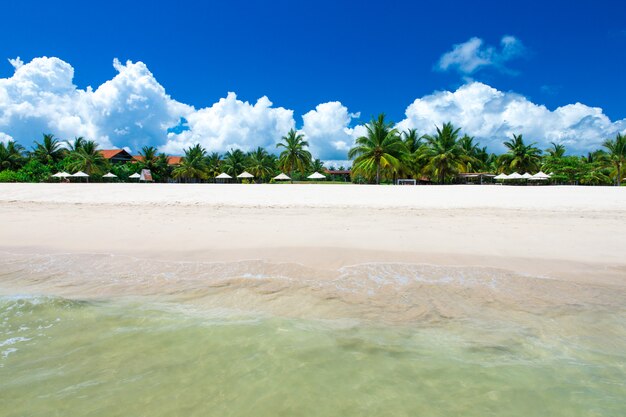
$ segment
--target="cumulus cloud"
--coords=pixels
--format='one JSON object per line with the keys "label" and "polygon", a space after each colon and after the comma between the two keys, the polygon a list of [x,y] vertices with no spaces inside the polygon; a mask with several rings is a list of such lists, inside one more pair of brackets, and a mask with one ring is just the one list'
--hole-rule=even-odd
{"label": "cumulus cloud", "polygon": [[309,142],[311,150],[314,155],[323,155],[325,159],[338,160],[345,159],[348,151],[354,142],[355,134],[355,130],[349,127],[353,119],[360,117],[360,113],[350,113],[347,107],[337,101],[318,104],[315,109],[308,112],[302,116],[303,120],[303,126],[301,131]]}
{"label": "cumulus cloud", "polygon": [[[184,149],[198,142],[209,151],[225,152],[232,148],[250,150],[262,145],[273,152],[278,140],[297,125],[292,110],[274,106],[266,96],[254,102],[243,101],[231,92],[210,106],[199,109],[171,98],[143,62],[112,62],[117,74],[97,88],[78,89],[73,83],[74,70],[71,65],[57,58],[42,57],[25,64],[18,58],[11,60],[14,70],[12,77],[0,78],[0,141],[17,140],[27,147],[40,138],[42,133],[53,133],[64,140],[79,136],[98,141],[102,147],[130,147],[136,153],[142,145],[153,145],[170,154],[181,154]],[[421,133],[433,133],[435,125],[451,121],[495,151],[501,150],[501,142],[517,132],[545,147],[551,141],[565,143],[571,151],[585,151],[598,147],[604,139],[626,130],[626,119],[613,122],[600,109],[577,103],[550,110],[517,94],[499,91],[482,83],[471,82],[454,91],[441,91],[416,99],[406,110],[406,118],[398,124],[399,129],[416,128]],[[314,156],[323,160],[335,160],[343,165],[355,138],[366,133],[362,125],[352,126],[360,114],[351,112],[341,102],[326,102],[303,114],[300,132],[305,134]],[[511,54],[517,46],[513,39],[504,40],[500,53]]]}
{"label": "cumulus cloud", "polygon": [[479,82],[474,82],[465,85],[453,92],[441,91],[417,99],[406,108],[406,119],[397,124],[400,129],[416,128],[420,133],[431,133],[435,131],[435,126],[449,121],[462,128],[463,132],[475,137],[494,151],[503,151],[502,142],[515,134],[523,134],[528,141],[538,142],[540,146],[547,147],[550,142],[563,143],[571,152],[583,152],[599,147],[604,140],[626,130],[626,118],[613,122],[604,114],[601,108],[591,107],[578,103],[562,106],[552,111],[542,105],[533,103],[525,97],[515,93],[503,92]]}
{"label": "cumulus cloud", "polygon": [[122,64],[115,59],[114,66],[118,73],[114,77],[97,88],[78,89],[73,83],[74,70],[71,65],[57,58],[42,57],[25,64],[18,58],[11,61],[15,69],[14,76],[0,80],[0,132],[26,143],[40,138],[42,132],[50,132],[62,138],[81,136],[98,141],[103,147],[120,146],[129,144],[134,147],[150,142],[164,140],[167,127],[176,123],[181,115],[193,111],[192,107],[172,100],[142,62]]}
{"label": "cumulus cloud", "polygon": [[295,124],[293,117],[293,111],[279,107],[274,109],[272,102],[265,96],[259,99],[253,104],[239,100],[235,93],[229,92],[227,97],[221,99],[210,107],[204,108],[189,113],[185,116],[186,122],[186,129],[179,133],[169,132],[167,141],[161,148],[164,152],[180,154],[184,149],[192,144],[198,143],[210,151],[225,151],[232,149],[252,150],[258,146],[266,147],[270,151],[275,150],[275,145]]}
{"label": "cumulus cloud", "polygon": [[501,40],[499,49],[493,46],[486,45],[482,39],[474,37],[463,43],[454,45],[452,50],[442,55],[435,67],[435,69],[442,71],[455,70],[466,77],[482,69],[489,67],[495,68],[503,72],[514,73],[504,65],[509,61],[524,55],[526,50],[522,42],[518,39],[512,36],[504,36]]}

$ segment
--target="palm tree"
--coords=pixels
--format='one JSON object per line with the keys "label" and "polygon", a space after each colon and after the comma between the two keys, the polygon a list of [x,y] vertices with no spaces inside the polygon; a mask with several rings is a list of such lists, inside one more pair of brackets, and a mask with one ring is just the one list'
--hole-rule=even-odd
{"label": "palm tree", "polygon": [[185,155],[183,157],[179,166],[172,171],[175,178],[181,178],[187,180],[200,180],[208,178],[206,159],[206,150],[198,144],[184,150]]}
{"label": "palm tree", "polygon": [[69,170],[82,171],[89,175],[98,175],[103,172],[107,164],[106,160],[99,150],[96,141],[84,141],[80,147],[70,153],[70,159]]}
{"label": "palm tree", "polygon": [[316,159],[312,161],[310,169],[311,172],[316,172],[323,173],[326,169],[323,161],[319,159]]}
{"label": "palm tree", "polygon": [[246,170],[259,179],[264,180],[272,176],[275,170],[274,162],[266,150],[259,146],[255,151],[250,152],[247,156],[246,165]]}
{"label": "palm tree", "polygon": [[546,151],[549,156],[555,158],[560,158],[564,156],[566,151],[566,149],[564,145],[555,143],[556,142],[551,142],[551,147],[549,147]]}
{"label": "palm tree", "polygon": [[66,141],[67,146],[69,151],[76,151],[80,150],[80,149],[86,141],[82,136],[78,136],[80,137],[75,137],[73,142]]}
{"label": "palm tree", "polygon": [[380,184],[381,169],[393,169],[397,170],[401,164],[401,159],[406,152],[406,147],[396,129],[392,127],[392,123],[385,122],[385,116],[384,112],[367,124],[366,123],[367,134],[356,139],[355,146],[349,150],[348,155],[349,159],[354,159],[353,172],[356,175],[362,174],[366,176],[371,176],[375,172],[376,183]]}
{"label": "palm tree", "polygon": [[282,137],[283,142],[277,143],[276,148],[284,148],[284,150],[279,157],[279,162],[280,168],[288,172],[292,177],[294,169],[304,173],[311,163],[312,157],[311,153],[306,149],[309,145],[302,134],[298,134],[294,129],[291,129],[286,136]]}
{"label": "palm tree", "polygon": [[462,169],[469,159],[462,148],[458,139],[460,128],[455,129],[451,122],[443,124],[442,128],[436,127],[436,134],[424,136],[426,143],[419,156],[420,160],[424,161],[424,170],[429,176],[437,178],[438,183],[442,184],[449,180]]}
{"label": "palm tree", "polygon": [[487,149],[481,149],[478,144],[474,142],[474,138],[469,136],[466,133],[459,141],[459,145],[462,149],[465,156],[464,160],[461,165],[462,170],[466,172],[474,172],[478,169],[482,169],[480,156],[484,157]]}
{"label": "palm tree", "polygon": [[171,169],[169,163],[169,158],[167,154],[163,153],[159,153],[156,158],[155,171],[156,175],[154,179],[165,183],[170,176],[171,174]]}
{"label": "palm tree", "polygon": [[422,139],[418,134],[416,129],[409,129],[401,133],[401,136],[406,149],[401,158],[401,164],[397,174],[402,177],[416,177],[420,171],[418,161],[418,152],[422,144]]}
{"label": "palm tree", "polygon": [[617,186],[621,186],[622,171],[626,163],[626,135],[618,133],[614,140],[607,139],[603,142],[602,146],[606,148],[608,152],[608,159],[610,163],[615,169],[615,182]]}
{"label": "palm tree", "polygon": [[158,159],[157,152],[158,152],[156,148],[152,146],[144,146],[139,153],[140,159],[140,166],[144,169],[149,169],[152,173],[156,170]]}
{"label": "palm tree", "polygon": [[24,153],[24,149],[21,145],[16,143],[15,141],[11,140],[6,143],[0,142],[0,170],[18,170],[23,164],[25,160]]}
{"label": "palm tree", "polygon": [[504,144],[508,149],[507,153],[500,155],[499,160],[500,165],[504,171],[510,172],[514,171],[527,172],[539,170],[541,150],[534,146],[535,142],[528,145],[524,143],[521,133],[520,135],[513,135],[513,140],[505,141]]}
{"label": "palm tree", "polygon": [[50,165],[60,161],[64,157],[65,151],[62,147],[60,142],[51,134],[44,134],[42,142],[35,142],[35,147],[32,153],[35,158],[44,164]]}
{"label": "palm tree", "polygon": [[228,174],[234,177],[240,174],[245,170],[246,162],[246,155],[242,150],[238,149],[230,150],[224,155],[224,159],[222,165],[222,169]]}
{"label": "palm tree", "polygon": [[210,178],[214,178],[220,174],[221,172],[222,159],[220,154],[218,152],[214,152],[209,155],[206,158],[207,172]]}

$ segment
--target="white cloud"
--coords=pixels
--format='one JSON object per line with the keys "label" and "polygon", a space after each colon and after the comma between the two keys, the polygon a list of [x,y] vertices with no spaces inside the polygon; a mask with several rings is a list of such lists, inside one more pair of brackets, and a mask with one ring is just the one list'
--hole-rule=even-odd
{"label": "white cloud", "polygon": [[301,131],[309,142],[311,150],[314,155],[322,155],[326,159],[344,159],[348,152],[354,141],[354,129],[349,127],[352,120],[361,116],[358,113],[354,114],[349,112],[347,108],[338,101],[319,104],[315,109],[303,115],[303,126]]}
{"label": "white cloud", "polygon": [[6,143],[13,140],[13,138],[9,135],[5,133],[1,132],[0,133],[0,143]]}
{"label": "white cloud", "polygon": [[501,39],[500,46],[500,50],[493,46],[485,45],[482,39],[474,37],[463,43],[454,45],[452,50],[442,55],[435,68],[442,71],[446,71],[452,69],[463,75],[470,75],[486,67],[493,67],[505,72],[513,72],[505,67],[505,63],[521,56],[525,54],[525,48],[520,40],[512,36],[505,36]]}
{"label": "white cloud", "polygon": [[[71,65],[57,58],[42,57],[25,64],[18,59],[12,61],[16,72],[9,78],[0,78],[0,142],[14,138],[28,147],[44,133],[50,132],[63,139],[81,136],[98,141],[102,147],[131,147],[136,153],[142,145],[154,145],[169,153],[180,154],[184,148],[200,142],[209,151],[225,152],[231,148],[252,149],[260,145],[276,152],[275,144],[289,129],[297,127],[292,110],[274,106],[266,96],[253,103],[241,100],[232,92],[209,107],[199,109],[172,99],[144,64],[114,60],[115,76],[95,89],[79,89],[73,83],[74,70]],[[578,103],[564,106],[552,111],[517,94],[499,91],[484,84],[474,82],[466,84],[454,92],[442,91],[415,100],[406,110],[406,119],[397,124],[400,129],[416,128],[422,133],[431,133],[436,125],[451,121],[495,151],[502,149],[501,142],[517,132],[545,147],[550,141],[563,142],[572,151],[585,151],[597,148],[604,139],[614,136],[616,132],[626,130],[626,119],[613,122],[599,109]],[[345,160],[355,138],[365,134],[363,125],[349,127],[358,116],[339,102],[327,102],[302,115],[303,123],[301,130],[310,143],[314,156],[323,160]],[[517,47],[515,40],[504,38],[501,54],[509,54]],[[182,117],[184,130],[167,131],[180,123]]]}
{"label": "white cloud", "polygon": [[543,105],[539,105],[518,94],[501,91],[476,81],[465,85],[453,92],[447,91],[436,92],[415,100],[406,110],[406,118],[397,125],[401,129],[416,128],[421,133],[433,133],[436,125],[440,126],[449,121],[462,128],[463,132],[475,137],[495,151],[502,151],[502,142],[514,134],[523,134],[526,140],[536,142],[544,149],[552,141],[565,144],[571,152],[582,152],[600,147],[602,141],[626,129],[626,119],[613,122],[603,113],[602,109],[578,103],[564,106],[551,111]]}
{"label": "white cloud", "polygon": [[216,151],[223,152],[233,148],[238,148],[244,150],[251,150],[259,146],[265,147],[272,153],[275,149],[275,145],[295,124],[293,117],[293,111],[280,107],[276,108],[272,107],[272,102],[266,97],[259,98],[254,105],[237,99],[236,94],[231,92],[212,106],[188,113],[185,117],[189,129],[178,134],[170,133],[167,141],[161,148],[164,152],[173,153],[181,153],[183,149],[198,142],[209,151]]}
{"label": "white cloud", "polygon": [[190,112],[193,108],[171,99],[143,63],[128,62],[124,65],[115,59],[114,66],[119,73],[94,91],[89,87],[85,90],[79,89],[73,84],[74,71],[71,65],[57,58],[34,58],[30,63],[24,64],[18,59],[13,61],[15,72],[11,78],[0,79],[0,132],[10,135],[21,142],[28,143],[39,139],[42,133],[52,133],[65,140],[79,135],[97,141],[104,147],[129,145],[136,147],[149,142],[163,141],[166,137],[166,129],[176,123],[182,114]]}

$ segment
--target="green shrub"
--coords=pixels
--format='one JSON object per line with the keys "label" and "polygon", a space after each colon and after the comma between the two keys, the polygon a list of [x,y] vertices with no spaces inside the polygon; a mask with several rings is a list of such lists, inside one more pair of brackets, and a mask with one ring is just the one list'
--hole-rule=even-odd
{"label": "green shrub", "polygon": [[7,170],[3,170],[5,171],[0,171],[0,183],[7,182],[17,182],[18,180],[18,176],[16,172],[15,171]]}

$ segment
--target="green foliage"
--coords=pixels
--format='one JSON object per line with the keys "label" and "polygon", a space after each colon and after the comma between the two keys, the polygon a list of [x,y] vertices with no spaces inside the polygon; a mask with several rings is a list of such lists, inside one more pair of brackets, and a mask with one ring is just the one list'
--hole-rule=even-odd
{"label": "green foliage", "polygon": [[[476,159],[468,155],[462,147],[458,137],[460,129],[455,127],[450,123],[445,123],[442,128],[436,127],[437,133],[434,135],[425,135],[426,144],[419,153],[419,158],[424,164],[424,173],[435,179],[441,184],[452,181],[458,172]],[[465,140],[473,147],[471,138],[469,141]]]}
{"label": "green foliage", "polygon": [[0,183],[14,182],[18,182],[19,181],[19,177],[17,173],[17,172],[10,170],[2,170],[4,171],[0,171]]}
{"label": "green foliage", "polygon": [[23,182],[42,182],[51,180],[52,171],[52,167],[43,163],[36,159],[30,159],[17,173],[18,181]]}
{"label": "green foliage", "polygon": [[42,142],[35,142],[35,147],[32,153],[33,157],[42,163],[51,165],[60,161],[66,155],[66,150],[62,148],[61,143],[51,134],[44,134]]}
{"label": "green foliage", "polygon": [[507,153],[500,156],[499,160],[501,171],[507,173],[518,172],[522,174],[526,172],[536,172],[539,168],[541,161],[541,150],[536,147],[535,143],[525,144],[522,135],[513,135],[513,140],[505,141],[504,144],[508,149]]}
{"label": "green foliage", "polygon": [[172,171],[174,177],[182,180],[186,182],[194,182],[204,180],[208,178],[208,167],[206,161],[206,150],[198,144],[184,150],[185,154],[181,161],[181,164]]}
{"label": "green foliage", "polygon": [[70,151],[69,160],[67,167],[70,171],[75,172],[82,171],[91,176],[94,175],[98,176],[104,174],[108,166],[106,160],[99,151],[97,143],[93,141],[84,141],[78,149]]}
{"label": "green foliage", "polygon": [[381,174],[391,174],[396,173],[401,166],[401,160],[407,151],[406,145],[402,140],[397,130],[392,127],[393,123],[385,121],[385,114],[380,114],[377,119],[374,119],[366,125],[367,134],[356,139],[356,145],[349,150],[348,157],[354,159],[353,172],[356,175],[361,175],[369,179],[374,178],[376,183],[379,184],[381,180]]}
{"label": "green foliage", "polygon": [[294,129],[291,129],[286,136],[283,137],[281,142],[277,144],[277,148],[284,148],[279,157],[279,167],[290,174],[288,175],[293,178],[294,171],[299,171],[300,173],[304,173],[312,161],[312,155],[307,149],[308,143],[302,134],[298,134]]}
{"label": "green foliage", "polygon": [[24,153],[24,148],[20,145],[13,141],[8,141],[7,144],[0,142],[0,170],[7,170],[5,169],[16,171],[25,163],[26,159]]}
{"label": "green foliage", "polygon": [[606,156],[613,169],[611,175],[614,179],[616,185],[620,186],[624,173],[624,168],[626,165],[626,135],[618,133],[615,139],[611,140],[605,140],[602,146],[607,149],[607,154]]}

